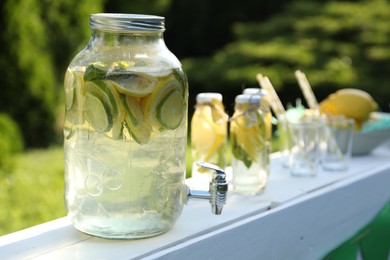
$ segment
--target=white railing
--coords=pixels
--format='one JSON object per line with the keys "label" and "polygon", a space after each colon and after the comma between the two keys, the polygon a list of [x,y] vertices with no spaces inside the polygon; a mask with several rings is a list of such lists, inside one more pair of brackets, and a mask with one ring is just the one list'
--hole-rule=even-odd
{"label": "white railing", "polygon": [[303,259],[319,259],[346,240],[371,221],[390,198],[390,147],[381,147],[368,156],[353,157],[350,169],[346,172],[327,172],[321,171],[317,177],[309,178],[292,178],[282,165],[278,154],[272,155],[270,181],[264,193],[255,197],[241,196],[230,193],[222,214],[218,216],[210,214],[210,205],[204,200],[192,200],[188,202],[180,218],[172,230],[162,235],[147,239],[126,241],[122,240],[107,240],[94,237],[81,233],[73,228],[68,218],[62,218],[14,233],[0,237],[0,259],[157,259]]}

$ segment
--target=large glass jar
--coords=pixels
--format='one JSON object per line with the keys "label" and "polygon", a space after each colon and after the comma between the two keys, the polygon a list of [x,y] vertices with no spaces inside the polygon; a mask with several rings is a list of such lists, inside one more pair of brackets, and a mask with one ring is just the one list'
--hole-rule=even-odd
{"label": "large glass jar", "polygon": [[164,18],[156,16],[121,14],[92,14],[90,18],[91,38],[86,48],[73,59],[67,70],[65,78],[65,107],[66,111],[64,129],[65,175],[66,186],[65,193],[67,211],[75,227],[83,232],[101,237],[127,239],[149,237],[168,231],[181,213],[186,197],[187,190],[185,183],[188,83],[179,61],[168,49],[163,41]]}

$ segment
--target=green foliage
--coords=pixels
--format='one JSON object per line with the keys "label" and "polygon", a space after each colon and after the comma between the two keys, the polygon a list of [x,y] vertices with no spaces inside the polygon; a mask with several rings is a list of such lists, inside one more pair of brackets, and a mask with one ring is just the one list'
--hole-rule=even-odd
{"label": "green foliage", "polygon": [[15,168],[8,176],[0,176],[0,204],[2,209],[0,212],[0,235],[2,235],[49,221],[66,215],[63,196],[64,184],[64,180],[63,147],[57,147],[44,150],[32,150],[16,156]]}
{"label": "green foliage", "polygon": [[55,140],[55,125],[58,102],[62,93],[63,76],[67,65],[72,56],[80,47],[81,43],[85,44],[87,39],[89,12],[94,11],[101,11],[102,1],[81,1],[73,0],[51,1],[19,0],[20,1],[7,0],[0,3],[1,19],[0,25],[3,33],[1,37],[2,47],[0,51],[0,67],[3,72],[2,83],[2,93],[0,97],[0,110],[10,114],[20,125],[27,146],[46,146]]}
{"label": "green foliage", "polygon": [[242,87],[254,87],[259,86],[254,75],[261,73],[268,76],[281,97],[283,103],[293,102],[297,98],[303,99],[294,76],[294,70],[299,69],[305,72],[319,100],[321,100],[336,89],[348,87],[362,89],[370,93],[379,104],[383,110],[387,110],[389,101],[390,89],[388,85],[390,81],[390,51],[388,47],[390,43],[390,4],[387,0],[347,2],[334,1],[324,2],[295,1],[290,4],[288,10],[274,16],[266,22],[237,23],[233,28],[236,39],[217,52],[212,57],[184,59],[183,65],[188,74],[190,86],[198,92],[205,91],[215,91],[223,93],[225,102],[232,105],[235,95],[240,94]]}
{"label": "green foliage", "polygon": [[[8,172],[12,169],[13,165],[13,159],[12,157],[23,149],[23,139],[17,124],[7,115],[3,113],[0,113],[0,168],[0,172]],[[1,177],[4,174],[0,174]]]}

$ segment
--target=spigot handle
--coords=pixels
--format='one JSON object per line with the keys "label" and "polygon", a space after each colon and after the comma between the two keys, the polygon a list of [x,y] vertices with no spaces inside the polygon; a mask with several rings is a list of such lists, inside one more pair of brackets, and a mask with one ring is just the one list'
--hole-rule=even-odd
{"label": "spigot handle", "polygon": [[227,198],[228,184],[226,180],[226,175],[224,170],[213,164],[205,162],[199,161],[198,160],[197,165],[201,167],[213,170],[214,172],[212,179],[209,184],[210,202],[210,203],[212,207],[212,213],[218,215],[220,215]]}
{"label": "spigot handle", "polygon": [[216,173],[225,174],[224,170],[223,170],[219,167],[213,164],[201,161],[197,161],[196,164],[201,167],[204,168],[212,170],[214,170]]}

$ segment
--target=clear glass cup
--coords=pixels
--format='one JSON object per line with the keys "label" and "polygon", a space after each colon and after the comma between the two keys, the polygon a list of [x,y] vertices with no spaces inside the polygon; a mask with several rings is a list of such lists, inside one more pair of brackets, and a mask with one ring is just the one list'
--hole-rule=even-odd
{"label": "clear glass cup", "polygon": [[354,120],[341,116],[327,116],[324,120],[323,139],[321,163],[324,170],[331,171],[344,171],[348,170],[351,153],[353,142],[353,133],[355,126]]}
{"label": "clear glass cup", "polygon": [[277,123],[277,135],[279,143],[279,150],[281,154],[281,158],[282,164],[284,167],[288,167],[290,148],[291,150],[291,137],[289,131],[290,131],[288,125],[289,124],[285,114],[281,114],[277,116],[278,125]]}
{"label": "clear glass cup", "polygon": [[290,173],[294,176],[299,176],[303,177],[308,176],[315,176],[317,175],[320,162],[320,140],[322,128],[322,124],[318,122],[307,121],[309,122],[290,123],[288,124],[290,132],[291,144],[291,148],[289,154],[289,167]]}

